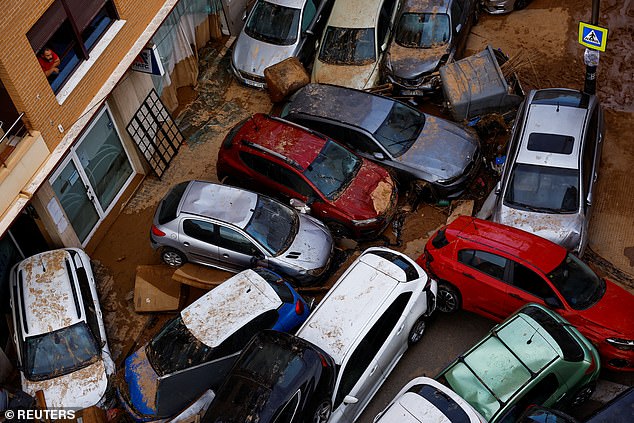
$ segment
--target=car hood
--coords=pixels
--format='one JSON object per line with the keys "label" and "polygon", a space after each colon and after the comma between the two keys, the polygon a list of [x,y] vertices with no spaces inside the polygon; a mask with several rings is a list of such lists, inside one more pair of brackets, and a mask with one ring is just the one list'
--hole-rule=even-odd
{"label": "car hood", "polygon": [[374,72],[377,66],[376,62],[366,65],[334,65],[325,63],[315,59],[311,78],[311,82],[316,83],[330,84],[359,89],[371,88],[375,83]]}
{"label": "car hood", "polygon": [[360,220],[370,219],[382,216],[389,215],[395,206],[391,200],[396,187],[394,182],[389,173],[384,169],[373,163],[363,159],[363,164],[349,185],[337,199],[334,203],[336,207],[347,212],[351,219]]}
{"label": "car hood", "polygon": [[323,223],[309,216],[299,213],[299,228],[294,240],[288,249],[275,258],[276,261],[283,263],[289,266],[306,270],[318,269],[324,267],[328,262],[333,245],[333,240],[329,230]]}
{"label": "car hood", "polygon": [[47,407],[52,409],[57,408],[69,408],[80,409],[89,407],[98,404],[106,392],[108,385],[108,373],[106,364],[101,359],[96,362],[86,367],[71,373],[43,381],[30,381],[22,376],[22,389],[34,397],[37,391],[42,390],[45,398]]}
{"label": "car hood", "polygon": [[479,140],[468,131],[453,123],[430,115],[426,115],[426,120],[423,130],[408,151],[393,160],[410,169],[415,174],[419,173],[421,178],[432,182],[449,179],[461,175],[477,153],[479,146]]}
{"label": "car hood", "polygon": [[[593,326],[597,326],[603,328],[602,335],[607,338],[611,336],[628,340],[634,340],[634,321],[629,317],[634,309],[634,296],[624,289],[610,281],[606,281],[606,290],[603,296],[596,304],[585,310],[577,311],[578,315]],[[577,327],[592,326],[585,324],[581,324],[575,323]]]}
{"label": "car hood", "polygon": [[234,65],[238,70],[264,77],[264,69],[270,66],[276,64],[289,57],[294,55],[296,44],[286,46],[269,44],[255,39],[242,32],[239,36],[233,48],[232,59]]}
{"label": "car hood", "polygon": [[535,212],[517,209],[501,204],[493,216],[493,221],[520,229],[542,237],[560,245],[570,251],[574,250],[581,242],[580,230],[583,226],[582,217],[578,214],[552,214]]}
{"label": "car hood", "polygon": [[392,75],[399,78],[408,80],[417,78],[424,74],[434,72],[447,52],[447,46],[443,45],[438,47],[428,48],[407,48],[393,42],[386,57],[387,62],[391,68]]}
{"label": "car hood", "polygon": [[151,365],[146,354],[146,345],[125,359],[124,368],[124,376],[128,391],[127,396],[134,411],[140,414],[151,416],[155,416],[157,412],[156,396],[158,387],[158,376]]}

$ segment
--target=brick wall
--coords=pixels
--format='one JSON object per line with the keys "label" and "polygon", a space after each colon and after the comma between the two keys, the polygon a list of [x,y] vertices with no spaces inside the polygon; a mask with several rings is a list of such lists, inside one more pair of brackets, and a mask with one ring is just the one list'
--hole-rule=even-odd
{"label": "brick wall", "polygon": [[27,32],[54,0],[1,0],[3,12],[0,16],[0,77],[19,113],[23,111],[29,128],[40,131],[48,147],[52,151],[65,135],[57,130],[60,123],[65,131],[72,126],[127,52],[142,33],[163,4],[165,0],[113,0],[121,19],[126,23],[96,62],[64,102],[60,105],[42,71],[26,36]]}

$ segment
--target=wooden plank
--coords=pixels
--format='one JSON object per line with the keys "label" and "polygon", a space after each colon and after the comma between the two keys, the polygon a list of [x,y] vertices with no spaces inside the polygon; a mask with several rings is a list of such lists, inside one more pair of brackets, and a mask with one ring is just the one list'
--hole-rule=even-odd
{"label": "wooden plank", "polygon": [[234,273],[229,272],[209,267],[188,263],[187,263],[176,270],[171,277],[174,281],[198,288],[205,289],[212,289],[228,279],[234,275]]}

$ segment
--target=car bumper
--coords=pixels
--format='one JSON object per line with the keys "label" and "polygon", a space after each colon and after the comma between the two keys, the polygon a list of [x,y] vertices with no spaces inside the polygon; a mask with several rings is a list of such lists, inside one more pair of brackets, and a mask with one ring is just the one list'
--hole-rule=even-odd
{"label": "car bumper", "polygon": [[515,0],[484,0],[481,2],[483,10],[490,14],[503,14],[513,12]]}
{"label": "car bumper", "polygon": [[599,353],[601,357],[601,367],[614,371],[623,371],[634,372],[634,350],[621,350],[610,344],[604,341],[598,346]]}
{"label": "car bumper", "polygon": [[438,73],[433,73],[422,78],[418,81],[405,81],[397,79],[391,76],[387,77],[388,82],[392,84],[393,90],[397,95],[408,96],[423,96],[438,91],[441,86],[441,81]]}
{"label": "car bumper", "polygon": [[238,81],[247,86],[260,89],[266,89],[266,83],[264,82],[264,78],[258,76],[245,73],[238,70],[234,65],[232,60],[231,65],[231,70],[234,75]]}

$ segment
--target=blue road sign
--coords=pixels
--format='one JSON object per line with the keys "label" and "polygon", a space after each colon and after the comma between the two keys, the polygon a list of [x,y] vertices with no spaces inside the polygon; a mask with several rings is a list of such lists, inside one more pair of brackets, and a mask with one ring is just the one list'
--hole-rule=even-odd
{"label": "blue road sign", "polygon": [[591,49],[602,51],[605,51],[607,41],[608,29],[588,24],[580,21],[579,26],[579,43]]}

